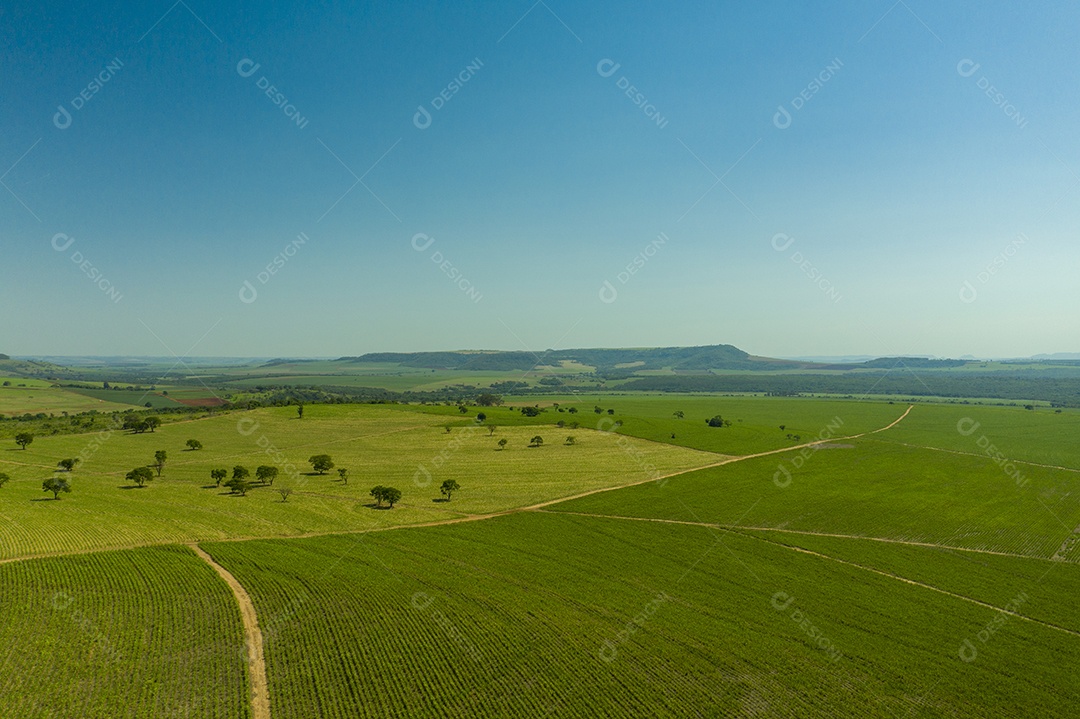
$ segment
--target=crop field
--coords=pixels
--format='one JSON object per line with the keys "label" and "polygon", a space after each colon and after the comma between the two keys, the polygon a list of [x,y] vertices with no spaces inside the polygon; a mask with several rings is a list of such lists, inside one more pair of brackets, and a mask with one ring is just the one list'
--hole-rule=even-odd
{"label": "crop field", "polygon": [[227,719],[250,717],[251,709],[239,612],[229,588],[186,547],[160,547],[0,564],[0,595],[3,599],[0,629],[0,717],[76,717],[80,719],[163,718],[201,717]]}
{"label": "crop field", "polygon": [[206,549],[245,585],[268,626],[266,649],[272,712],[275,717],[367,717],[627,716],[924,717],[1072,716],[1080,688],[1074,665],[1080,658],[1080,636],[1020,618],[1010,618],[970,663],[959,659],[958,648],[996,617],[996,610],[851,566],[751,538],[704,528],[529,512],[472,524],[352,537],[214,544]]}
{"label": "crop field", "polygon": [[[129,393],[118,399],[89,396],[66,388],[54,387],[49,382],[11,378],[12,386],[0,388],[0,415],[9,416],[20,416],[26,414],[50,413],[58,415],[67,412],[72,414],[94,410],[101,412],[122,411],[135,406],[119,400],[133,401],[139,396]],[[20,388],[19,384],[27,384]]]}
{"label": "crop field", "polygon": [[121,403],[142,407],[148,403],[152,408],[177,407],[178,403],[169,397],[161,395],[158,390],[151,391],[147,390],[95,389],[77,387],[68,389],[70,392],[106,402]]}
{"label": "crop field", "polygon": [[[620,437],[614,433],[591,430],[556,432],[554,428],[496,427],[495,432],[464,419],[448,433],[440,417],[373,406],[311,405],[301,421],[292,406],[165,424],[154,432],[135,434],[119,431],[37,438],[25,451],[10,440],[0,452],[0,470],[13,478],[0,492],[0,559],[99,548],[244,537],[289,536],[332,531],[357,531],[500,511],[711,464],[723,458],[714,454]],[[245,496],[235,496],[211,482],[210,469],[245,465],[252,473],[261,464],[278,466],[281,473],[273,486],[256,487]],[[74,489],[60,501],[31,501],[49,497],[40,486],[63,458],[84,458],[69,476]],[[162,475],[140,489],[124,478],[132,468],[153,463],[157,449],[169,455]],[[395,486],[405,495],[392,512],[372,510],[368,490],[376,484]],[[320,453],[330,454],[338,467],[351,469],[347,484],[332,470],[324,475],[314,474],[307,458]],[[455,479],[463,489],[444,503],[438,487],[447,479]],[[184,448],[187,439],[199,439],[204,448],[196,452]],[[288,486],[296,492],[285,503],[275,489]],[[544,436],[544,446],[529,447],[531,438]],[[573,433],[576,443],[569,447],[564,440]],[[505,450],[496,443],[507,439]]]}
{"label": "crop field", "polygon": [[[767,397],[607,395],[515,398],[503,407],[424,405],[318,405],[266,408],[171,422],[139,435],[120,431],[38,437],[24,451],[8,438],[0,449],[0,470],[12,478],[0,491],[0,588],[7,603],[0,624],[0,716],[362,717],[366,716],[1071,717],[1080,698],[1080,621],[1073,609],[1080,582],[1080,459],[1069,443],[1080,414],[1011,408]],[[269,716],[251,702],[255,665],[248,662],[239,609],[258,618],[269,691]],[[276,483],[236,495],[210,481],[211,468],[279,466]],[[161,476],[136,489],[124,475],[168,452]],[[398,487],[404,495],[392,510],[376,508],[367,491],[376,484]],[[56,502],[40,485],[47,476],[69,477],[74,490]],[[243,589],[237,594],[186,543],[198,543]],[[325,474],[313,472],[307,458],[325,452],[337,465]],[[46,680],[54,668],[68,672],[82,692]],[[130,658],[145,645],[156,662],[135,666]],[[84,459],[71,473],[54,471],[68,456]],[[448,502],[438,488],[451,478],[461,486]],[[73,649],[58,667],[52,658],[61,642]],[[989,456],[979,442],[985,434],[1003,453]],[[968,416],[980,425],[967,435],[956,428]],[[719,413],[732,424],[710,428],[705,420]],[[528,417],[519,410],[535,404],[545,411]]]}

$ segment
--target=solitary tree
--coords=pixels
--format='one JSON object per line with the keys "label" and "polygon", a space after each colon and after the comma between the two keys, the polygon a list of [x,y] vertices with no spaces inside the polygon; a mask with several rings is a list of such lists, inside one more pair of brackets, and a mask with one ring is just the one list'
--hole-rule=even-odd
{"label": "solitary tree", "polygon": [[0,489],[10,480],[10,476],[5,473],[0,472]]}
{"label": "solitary tree", "polygon": [[567,411],[572,414],[576,414],[579,410],[575,407],[570,407]]}
{"label": "solitary tree", "polygon": [[568,445],[573,445],[577,442],[576,441],[574,436],[568,436],[566,439],[565,444]]}
{"label": "solitary tree", "polygon": [[23,450],[34,441],[34,435],[29,432],[23,432],[15,434],[15,441]]}
{"label": "solitary tree", "polygon": [[339,476],[343,483],[347,485],[348,479],[349,470],[346,468],[338,468],[337,472],[338,472]]}
{"label": "solitary tree", "polygon": [[279,473],[279,469],[275,466],[261,465],[256,468],[256,478],[261,482],[272,486],[274,481]]}
{"label": "solitary tree", "polygon": [[210,473],[212,478],[215,482],[216,486],[220,486],[222,481],[225,479],[228,474],[227,470],[223,468],[217,469],[212,469]]}
{"label": "solitary tree", "polygon": [[335,466],[330,456],[325,454],[318,455],[314,455],[307,460],[312,464],[313,470],[320,474],[324,474]]}
{"label": "solitary tree", "polygon": [[145,426],[149,431],[154,432],[157,427],[161,426],[162,422],[159,417],[153,416],[149,416],[144,419]]}
{"label": "solitary tree", "polygon": [[298,404],[297,409],[298,419],[302,419],[303,417],[304,409],[304,405],[302,404]]}
{"label": "solitary tree", "polygon": [[167,459],[167,452],[164,450],[157,450],[155,453],[155,466],[157,470],[157,475],[160,477]]}
{"label": "solitary tree", "polygon": [[442,483],[440,490],[441,494],[445,497],[447,501],[450,501],[452,493],[460,489],[460,486],[456,480],[448,479]]}
{"label": "solitary tree", "polygon": [[288,487],[281,487],[277,490],[282,498],[282,502],[287,502],[289,496],[293,493],[293,489]]}
{"label": "solitary tree", "polygon": [[479,412],[476,417],[476,421],[479,423],[483,423],[487,418],[486,414],[483,412]]}
{"label": "solitary tree", "polygon": [[501,438],[498,443],[500,450],[505,448],[509,441],[505,438]]}
{"label": "solitary tree", "polygon": [[376,501],[377,507],[381,507],[386,487],[381,485],[377,485],[369,491],[369,495],[373,497]]}
{"label": "solitary tree", "polygon": [[203,447],[202,443],[198,440],[194,439],[190,439],[186,441],[186,445],[190,450],[194,451],[201,450]]}
{"label": "solitary tree", "polygon": [[723,427],[725,424],[725,420],[719,415],[717,415],[705,421],[711,427]]}
{"label": "solitary tree", "polygon": [[388,504],[391,509],[397,501],[399,501],[402,495],[401,491],[392,487],[383,487],[383,498]]}
{"label": "solitary tree", "polygon": [[69,481],[65,478],[61,477],[51,477],[42,482],[43,491],[48,491],[54,493],[54,499],[58,501],[60,492],[70,493],[71,489]]}
{"label": "solitary tree", "polygon": [[682,419],[686,416],[682,410],[678,410],[673,413],[673,416],[677,419]]}
{"label": "solitary tree", "polygon": [[[245,466],[237,465],[233,467],[232,480],[245,480],[250,476],[250,472]],[[230,486],[228,483],[226,486]]]}
{"label": "solitary tree", "polygon": [[153,480],[154,476],[150,468],[146,466],[142,466],[129,471],[126,475],[126,479],[135,483],[138,487],[142,488],[146,483]]}
{"label": "solitary tree", "polygon": [[496,425],[490,425],[488,426],[489,432],[489,436],[492,436],[497,427]]}
{"label": "solitary tree", "polygon": [[615,412],[614,409],[608,409],[607,412],[608,415],[614,415]]}
{"label": "solitary tree", "polygon": [[58,463],[58,467],[68,472],[72,471],[75,466],[81,461],[80,458],[66,458],[68,459],[63,459]]}
{"label": "solitary tree", "polygon": [[444,425],[446,434],[447,433],[451,433],[452,429],[452,425],[448,424],[447,424],[445,425]]}
{"label": "solitary tree", "polygon": [[530,446],[536,447],[540,447],[543,443],[543,438],[538,435],[533,437],[530,441]]}

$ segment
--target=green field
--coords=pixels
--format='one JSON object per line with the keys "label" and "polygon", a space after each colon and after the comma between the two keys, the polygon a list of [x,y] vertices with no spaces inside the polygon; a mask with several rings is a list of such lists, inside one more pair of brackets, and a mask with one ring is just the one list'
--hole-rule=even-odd
{"label": "green field", "polygon": [[204,717],[226,719],[250,717],[251,710],[240,619],[233,596],[210,567],[185,547],[160,547],[0,564],[0,595],[3,599],[0,629],[0,716],[15,718],[46,717],[92,719]]}
{"label": "green field", "polygon": [[[1072,716],[1080,687],[1074,667],[1080,656],[1080,638],[1031,621],[1012,619],[970,664],[958,659],[958,647],[995,617],[994,610],[857,568],[759,541],[704,528],[547,514],[522,514],[468,525],[349,537],[209,545],[208,550],[250,589],[259,612],[272,627],[266,650],[274,717],[301,719],[317,711],[325,717],[653,716],[924,717]],[[779,592],[795,601],[782,612],[774,606]],[[792,617],[795,610],[815,628],[813,636]]]}
{"label": "green field", "polygon": [[[198,542],[244,586],[262,631],[272,718],[385,716],[1070,717],[1079,698],[1080,625],[1072,601],[1080,587],[1080,455],[1071,443],[1080,413],[1003,407],[916,404],[828,399],[733,396],[616,394],[515,397],[504,406],[308,404],[300,420],[295,406],[179,417],[150,433],[100,432],[38,436],[26,451],[4,439],[0,470],[13,478],[0,491],[0,587],[7,602],[0,637],[7,651],[0,717],[249,716],[251,686],[236,598],[209,566],[181,544]],[[236,495],[210,482],[210,468],[279,466],[277,482]],[[123,477],[163,448],[169,454],[162,475],[139,490]],[[375,508],[367,491],[375,484],[397,486],[404,496],[392,510]],[[51,475],[70,477],[74,491],[54,502],[40,482]],[[350,478],[312,472],[306,458],[325,452]],[[47,610],[57,591],[73,598],[78,615]],[[46,681],[57,668],[85,692]],[[71,474],[54,472],[65,456],[84,458]],[[438,486],[449,478],[462,486],[447,503]],[[59,666],[50,657],[61,640],[73,648]],[[969,417],[979,428],[964,435],[956,424]],[[705,420],[719,413],[731,426],[709,427]],[[131,665],[143,647],[156,661]],[[532,418],[519,410],[535,404],[545,410]],[[203,442],[202,451],[185,450],[188,438]],[[982,436],[1001,452],[987,456]],[[287,502],[275,490],[294,489]]]}
{"label": "green field", "polygon": [[[138,398],[130,393],[121,393],[124,397],[114,398],[95,397],[67,389],[53,386],[47,382],[39,380],[27,380],[12,378],[12,387],[0,387],[0,415],[9,417],[40,413],[60,415],[65,412],[72,414],[90,411],[104,412],[121,411],[132,408],[132,404],[126,403]],[[27,387],[18,387],[24,383]]]}

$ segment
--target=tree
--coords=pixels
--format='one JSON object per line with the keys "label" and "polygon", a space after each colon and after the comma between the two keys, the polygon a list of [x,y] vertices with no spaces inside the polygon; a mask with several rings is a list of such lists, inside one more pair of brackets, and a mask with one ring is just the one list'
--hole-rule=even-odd
{"label": "tree", "polygon": [[314,455],[307,460],[312,464],[313,470],[320,474],[324,474],[335,466],[330,456],[325,454],[318,455]]}
{"label": "tree", "polygon": [[452,429],[452,426],[449,424],[445,424],[447,425],[444,425],[446,433],[451,433]]}
{"label": "tree", "polygon": [[573,445],[577,442],[576,441],[574,436],[568,436],[566,439],[565,444],[569,446],[569,445]]}
{"label": "tree", "polygon": [[282,498],[282,502],[287,502],[289,496],[293,493],[294,489],[287,487],[281,487],[277,490]]}
{"label": "tree", "polygon": [[603,412],[602,408],[598,406],[594,406],[594,413],[599,414]]}
{"label": "tree", "polygon": [[70,484],[66,478],[60,477],[52,477],[43,481],[42,487],[44,491],[48,491],[54,493],[54,499],[58,501],[60,492],[71,493]]}
{"label": "tree", "polygon": [[673,416],[677,419],[682,419],[686,416],[682,410],[678,410],[673,413]]}
{"label": "tree", "polygon": [[502,397],[499,395],[491,393],[482,393],[476,397],[475,401],[478,406],[497,406],[503,403]]}
{"label": "tree", "polygon": [[445,497],[447,501],[450,501],[452,493],[460,489],[460,485],[454,479],[447,479],[442,484],[440,488],[440,493]]}
{"label": "tree", "polygon": [[508,440],[505,438],[503,438],[499,440],[498,444],[500,449],[504,449],[507,444],[508,444]]}
{"label": "tree", "polygon": [[23,432],[15,434],[15,441],[23,450],[34,441],[34,435],[29,432]]}
{"label": "tree", "polygon": [[524,416],[531,417],[539,416],[541,414],[541,410],[537,407],[531,406],[526,406],[521,408],[521,412]]}
{"label": "tree", "polygon": [[576,414],[579,410],[575,407],[570,407],[567,411],[572,414]]}
{"label": "tree", "polygon": [[614,409],[608,409],[607,412],[608,415],[614,415],[615,412]]}
{"label": "tree", "polygon": [[[245,480],[250,476],[250,472],[245,466],[237,465],[233,467],[232,476],[232,481]],[[232,486],[228,482],[225,486]]]}
{"label": "tree", "polygon": [[781,430],[782,431],[786,429],[786,425],[779,425],[779,427]]}
{"label": "tree", "polygon": [[388,502],[390,508],[392,509],[395,503],[400,500],[402,494],[400,490],[392,487],[384,487],[382,498]]}
{"label": "tree", "polygon": [[377,485],[369,491],[369,495],[375,499],[377,503],[376,507],[381,507],[384,496],[384,493],[386,489],[383,485]]}
{"label": "tree", "polygon": [[460,405],[459,404],[458,409],[460,413],[465,414],[468,412],[468,408],[464,405]]}
{"label": "tree", "polygon": [[157,470],[157,475],[160,477],[167,459],[167,452],[164,450],[157,450],[155,453],[155,466]]}
{"label": "tree", "polygon": [[147,416],[143,421],[146,427],[149,431],[154,432],[157,427],[161,426],[162,422],[159,417],[153,416]]}
{"label": "tree", "polygon": [[533,437],[530,441],[530,446],[537,447],[542,446],[544,439],[538,435]]}
{"label": "tree", "polygon": [[261,465],[256,468],[256,478],[261,482],[272,486],[274,481],[279,473],[279,469],[275,466]]}
{"label": "tree", "polygon": [[216,486],[220,487],[222,481],[224,480],[228,473],[226,469],[221,468],[210,470],[211,477],[215,482]]}
{"label": "tree", "polygon": [[343,483],[347,485],[348,480],[348,476],[349,470],[346,468],[338,468],[337,472],[338,472],[339,476]]}
{"label": "tree", "polygon": [[225,484],[230,488],[233,493],[237,493],[245,497],[247,490],[251,487],[251,483],[244,478],[234,478]]}
{"label": "tree", "polygon": [[186,441],[186,446],[192,451],[197,451],[202,449],[203,447],[202,443],[198,440],[194,439],[190,439]]}
{"label": "tree", "polygon": [[76,465],[81,461],[80,458],[70,458],[66,459],[62,459],[59,463],[58,461],[58,466],[65,471],[71,472]]}
{"label": "tree", "polygon": [[10,476],[5,473],[0,472],[0,489],[10,480]]}
{"label": "tree", "polygon": [[302,404],[298,404],[297,409],[298,419],[302,419],[303,417],[304,409],[304,405]]}
{"label": "tree", "polygon": [[483,423],[487,418],[486,414],[483,412],[479,412],[476,416],[476,421],[479,423]]}
{"label": "tree", "polygon": [[724,427],[724,419],[719,415],[717,415],[707,420],[706,419],[706,424],[711,427]]}
{"label": "tree", "polygon": [[146,466],[142,466],[129,471],[125,476],[127,480],[135,483],[141,489],[146,483],[153,480],[154,476],[150,468]]}
{"label": "tree", "polygon": [[489,433],[489,437],[493,435],[495,430],[497,429],[497,425],[488,425]]}

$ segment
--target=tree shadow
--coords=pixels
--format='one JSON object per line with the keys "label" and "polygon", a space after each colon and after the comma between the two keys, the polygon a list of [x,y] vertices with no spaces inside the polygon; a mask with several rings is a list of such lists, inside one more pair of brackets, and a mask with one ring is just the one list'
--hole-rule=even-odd
{"label": "tree shadow", "polygon": [[372,509],[377,510],[383,511],[381,510],[386,510],[393,509],[387,505],[379,506],[375,503],[367,503],[362,506]]}
{"label": "tree shadow", "polygon": [[434,503],[446,503],[450,501],[450,500],[446,498],[441,497],[439,498],[433,498],[432,501]]}
{"label": "tree shadow", "polygon": [[43,497],[29,500],[32,502],[43,502],[47,501],[50,502],[59,500],[59,498],[53,498]]}
{"label": "tree shadow", "polygon": [[146,489],[145,485],[141,486],[137,485],[122,485],[117,488],[124,490]]}
{"label": "tree shadow", "polygon": [[216,485],[204,485],[200,487],[203,489],[215,489],[220,488],[220,485],[214,484]]}

